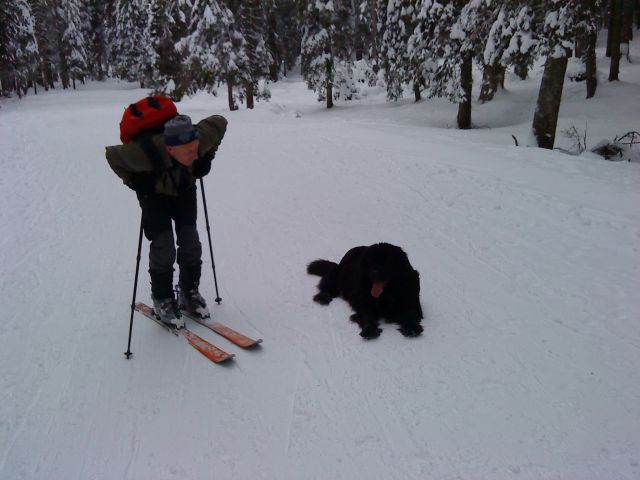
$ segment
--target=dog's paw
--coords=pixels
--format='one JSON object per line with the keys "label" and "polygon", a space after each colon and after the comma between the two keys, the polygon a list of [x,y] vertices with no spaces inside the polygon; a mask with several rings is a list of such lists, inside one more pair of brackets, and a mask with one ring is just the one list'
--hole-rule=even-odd
{"label": "dog's paw", "polygon": [[423,325],[418,324],[416,325],[403,326],[399,328],[399,329],[402,334],[407,337],[416,337],[420,335],[423,331],[424,330],[422,326]]}
{"label": "dog's paw", "polygon": [[314,301],[322,305],[326,305],[330,304],[333,298],[332,296],[324,292],[318,292],[313,298]]}
{"label": "dog's paw", "polygon": [[376,338],[381,334],[382,330],[377,326],[369,326],[361,329],[360,336],[365,339],[368,340]]}

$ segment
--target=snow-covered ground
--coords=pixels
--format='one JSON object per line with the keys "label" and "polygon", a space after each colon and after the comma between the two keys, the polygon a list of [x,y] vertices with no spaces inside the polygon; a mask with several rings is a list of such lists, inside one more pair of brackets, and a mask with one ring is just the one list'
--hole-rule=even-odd
{"label": "snow-covered ground", "polygon": [[[527,82],[508,79],[507,90],[487,105],[474,104],[472,132],[453,129],[456,107],[442,101],[385,103],[383,94],[371,90],[361,101],[326,111],[298,77],[272,86],[273,99],[251,111],[226,112],[226,99],[201,94],[178,104],[195,121],[217,112],[229,118],[229,130],[205,183],[222,304],[213,308],[214,317],[265,342],[259,350],[243,351],[195,324],[193,330],[237,356],[231,364],[218,367],[144,317],[135,316],[131,360],[124,360],[140,214],[135,197],[107,167],[103,146],[118,143],[118,123],[124,106],[147,93],[130,84],[91,83],[74,92],[55,91],[4,103],[0,112],[0,284],[3,298],[0,331],[0,479],[32,479],[639,479],[640,475],[640,164],[603,161],[600,157],[514,147],[511,135],[527,139],[541,72]],[[338,260],[350,247],[383,241],[401,245],[421,274],[425,334],[409,340],[388,324],[378,340],[362,341],[343,301],[323,307],[311,302],[318,278],[305,275],[305,264],[318,257]],[[621,82],[607,83],[608,61],[600,61],[602,77],[596,98],[584,101],[584,84],[566,83],[559,128],[588,126],[588,144],[639,128],[640,57],[631,66],[623,61]],[[213,304],[213,274],[206,254],[202,291]],[[145,241],[138,298],[149,302]],[[570,146],[559,134],[559,146]]]}

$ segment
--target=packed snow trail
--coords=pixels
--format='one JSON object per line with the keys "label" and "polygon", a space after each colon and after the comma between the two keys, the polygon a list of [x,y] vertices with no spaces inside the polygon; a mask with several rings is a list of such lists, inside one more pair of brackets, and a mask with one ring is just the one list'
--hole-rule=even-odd
{"label": "packed snow trail", "polygon": [[[272,101],[251,111],[225,112],[225,99],[199,96],[183,101],[178,108],[198,120],[214,112],[227,116],[230,126],[205,184],[222,305],[215,307],[212,272],[206,253],[202,291],[212,304],[213,316],[247,334],[264,339],[263,348],[246,351],[224,343],[236,360],[225,367],[215,366],[149,320],[135,318],[131,361],[124,360],[140,212],[134,194],[121,184],[104,159],[104,146],[118,143],[118,124],[123,108],[147,92],[116,83],[92,84],[75,93],[54,91],[4,105],[0,115],[3,142],[0,211],[3,312],[0,327],[0,477],[13,479],[170,478],[262,479],[593,478],[631,479],[640,477],[640,341],[638,281],[640,261],[639,166],[511,146],[511,131],[524,136],[526,125],[471,132],[435,128],[443,106],[429,117],[432,105],[386,104],[379,99],[326,112],[299,80],[274,85]],[[344,302],[336,300],[327,308],[312,303],[317,278],[305,274],[306,263],[318,257],[338,260],[350,248],[382,241],[402,245],[422,277],[425,334],[408,340],[388,324],[377,341],[363,342]],[[638,83],[620,85],[619,131],[634,119],[629,94],[640,100]],[[138,299],[149,301],[145,240]],[[616,86],[602,85],[601,109],[615,97]],[[473,117],[490,122],[499,101]],[[196,333],[224,346],[210,330],[194,324]],[[604,120],[593,134],[610,135]],[[207,241],[203,217],[199,218],[201,238]],[[562,108],[575,113],[579,105],[570,102]]]}

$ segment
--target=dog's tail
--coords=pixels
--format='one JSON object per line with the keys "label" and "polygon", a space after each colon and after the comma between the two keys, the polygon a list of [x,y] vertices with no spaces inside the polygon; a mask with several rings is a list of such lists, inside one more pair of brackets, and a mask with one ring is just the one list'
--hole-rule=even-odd
{"label": "dog's tail", "polygon": [[329,273],[336,268],[338,264],[334,262],[327,260],[319,259],[311,262],[307,267],[307,273],[312,274],[310,275],[324,276]]}

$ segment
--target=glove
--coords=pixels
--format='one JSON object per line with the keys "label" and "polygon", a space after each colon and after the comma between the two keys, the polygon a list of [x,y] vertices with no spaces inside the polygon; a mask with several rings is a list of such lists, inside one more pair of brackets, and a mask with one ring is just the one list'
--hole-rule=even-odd
{"label": "glove", "polygon": [[148,174],[138,174],[132,175],[127,185],[133,190],[137,193],[141,195],[146,195],[155,192],[155,180],[153,176]]}
{"label": "glove", "polygon": [[213,155],[208,157],[203,157],[199,158],[195,163],[194,161],[193,170],[193,175],[197,178],[202,178],[210,172]]}

